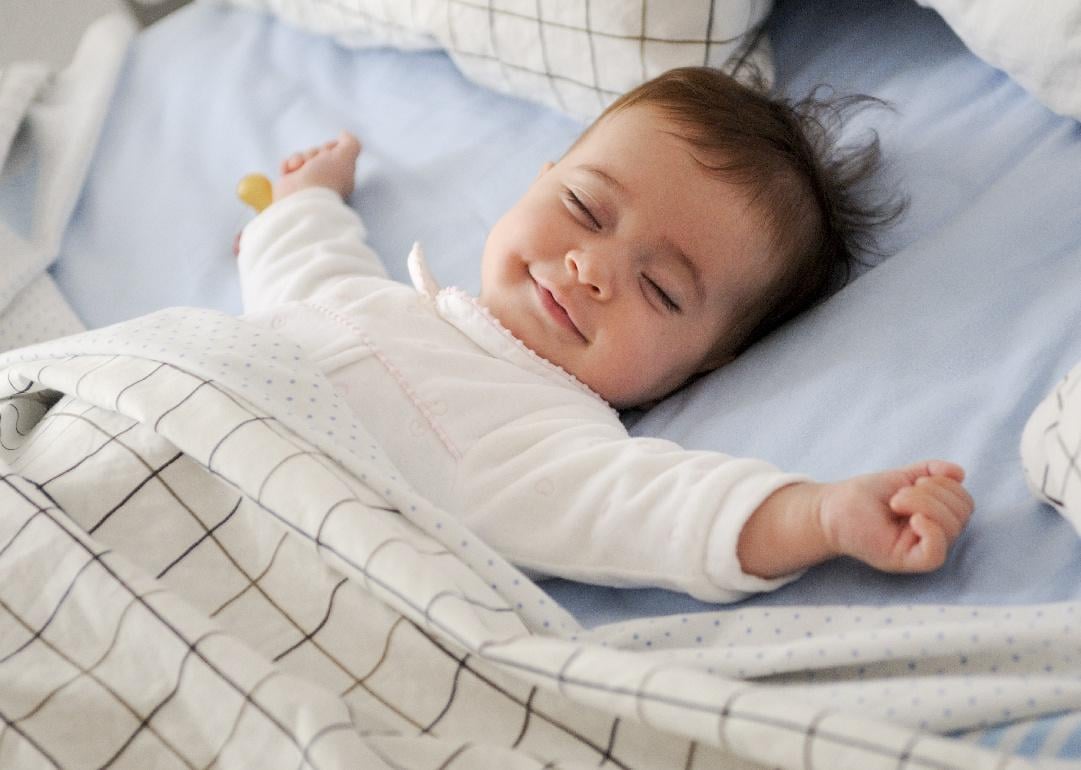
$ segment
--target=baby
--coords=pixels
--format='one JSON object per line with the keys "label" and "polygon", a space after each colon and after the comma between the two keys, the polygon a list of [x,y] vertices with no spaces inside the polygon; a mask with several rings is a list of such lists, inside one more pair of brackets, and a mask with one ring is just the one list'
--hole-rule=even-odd
{"label": "baby", "polygon": [[851,189],[873,164],[872,152],[835,155],[802,104],[791,108],[708,68],[683,68],[650,81],[616,101],[557,162],[546,164],[523,196],[491,229],[482,255],[480,297],[437,286],[416,246],[408,261],[414,288],[392,281],[365,242],[362,221],[343,201],[352,191],[360,143],[350,134],[284,160],[271,205],[244,229],[238,252],[246,316],[296,340],[327,375],[413,486],[466,523],[511,561],[540,573],[611,585],[654,585],[684,591],[707,601],[730,601],[781,585],[817,563],[846,554],[887,572],[923,572],[939,567],[973,511],[960,466],[937,459],[827,484],[783,472],[764,462],[683,448],[661,439],[629,437],[614,409],[652,404],[693,378],[733,360],[748,344],[826,295],[875,219],[876,211],[860,206]]}

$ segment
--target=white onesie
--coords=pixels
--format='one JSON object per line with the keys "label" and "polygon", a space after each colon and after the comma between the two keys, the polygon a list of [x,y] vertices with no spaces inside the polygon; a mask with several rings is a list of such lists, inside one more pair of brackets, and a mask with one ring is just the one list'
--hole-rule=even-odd
{"label": "white onesie", "polygon": [[777,488],[805,477],[783,473],[765,462],[685,449],[663,439],[630,437],[615,412],[603,399],[568,373],[526,348],[474,299],[458,288],[437,288],[417,247],[408,259],[413,288],[388,278],[378,257],[365,243],[361,219],[329,189],[307,189],[273,204],[244,228],[238,261],[247,320],[273,328],[301,345],[380,443],[408,481],[434,503],[456,515],[510,561],[535,572],[606,585],[657,586],[686,592],[702,600],[728,602],[752,592],[771,590],[798,576],[767,580],[743,573],[736,555],[738,534],[755,508]]}

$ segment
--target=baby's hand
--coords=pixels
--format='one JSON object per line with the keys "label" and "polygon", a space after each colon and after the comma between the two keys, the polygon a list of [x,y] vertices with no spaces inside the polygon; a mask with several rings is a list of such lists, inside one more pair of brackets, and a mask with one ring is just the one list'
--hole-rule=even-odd
{"label": "baby's hand", "polygon": [[314,147],[303,153],[295,153],[282,161],[279,179],[273,184],[273,197],[275,201],[300,190],[312,187],[326,187],[336,192],[344,199],[353,193],[356,162],[361,150],[360,142],[356,137],[343,130],[337,139],[328,142],[320,147]]}
{"label": "baby's hand", "polygon": [[825,540],[836,553],[852,556],[880,570],[905,573],[932,571],[944,563],[949,549],[965,527],[973,510],[973,500],[962,484],[964,472],[958,465],[933,459],[899,469],[860,476],[822,487],[819,505],[819,520]]}

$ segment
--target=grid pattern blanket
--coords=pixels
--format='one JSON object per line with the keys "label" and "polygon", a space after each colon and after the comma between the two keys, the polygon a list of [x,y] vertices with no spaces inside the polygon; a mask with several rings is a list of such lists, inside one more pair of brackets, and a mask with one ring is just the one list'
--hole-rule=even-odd
{"label": "grid pattern blanket", "polygon": [[0,356],[0,767],[523,768],[547,767],[1020,768],[1028,762],[933,734],[1070,709],[1081,701],[1078,607],[1070,604],[1011,609],[946,607],[741,609],[583,630],[533,584],[442,511],[415,495],[318,372],[290,342],[235,318],[209,311],[177,309]]}

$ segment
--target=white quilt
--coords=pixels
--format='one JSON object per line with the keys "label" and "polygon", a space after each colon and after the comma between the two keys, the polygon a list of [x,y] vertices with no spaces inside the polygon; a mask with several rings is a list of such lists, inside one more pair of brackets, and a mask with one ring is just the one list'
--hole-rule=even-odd
{"label": "white quilt", "polygon": [[[217,312],[178,309],[0,355],[0,767],[471,767],[670,767],[897,768],[1022,768],[1027,762],[932,734],[1076,708],[1081,701],[1080,658],[1081,604],[1008,608],[947,607],[736,609],[583,630],[539,589],[447,515],[412,492],[319,372],[284,338]],[[273,396],[264,384],[285,379],[300,397]]]}

